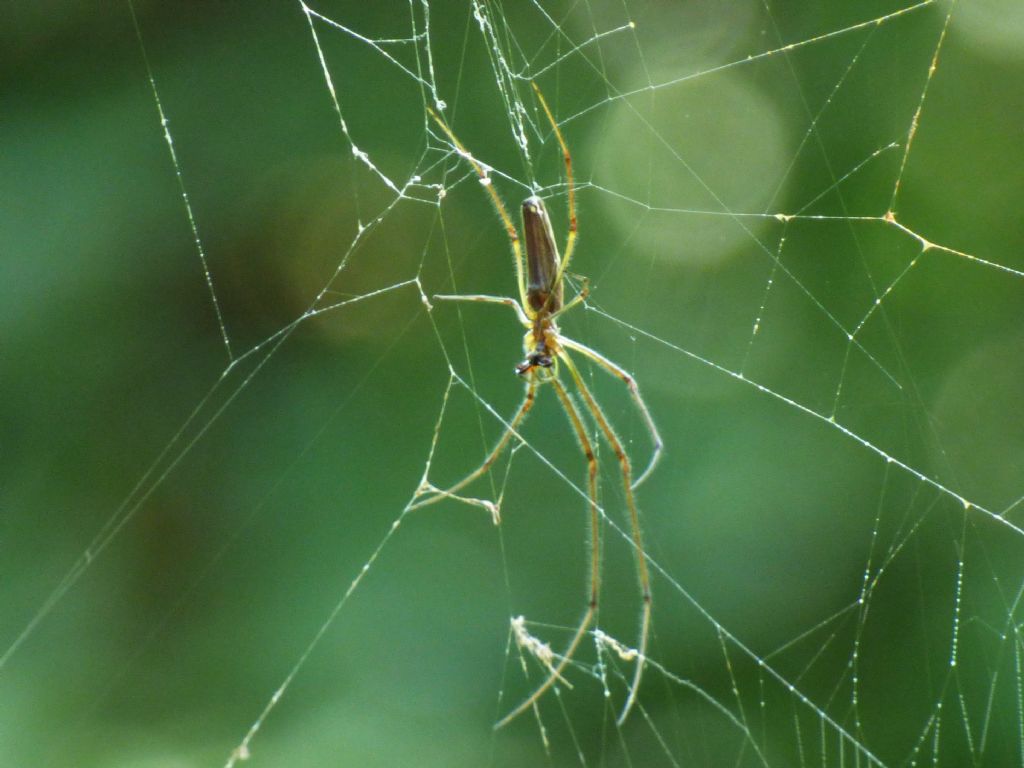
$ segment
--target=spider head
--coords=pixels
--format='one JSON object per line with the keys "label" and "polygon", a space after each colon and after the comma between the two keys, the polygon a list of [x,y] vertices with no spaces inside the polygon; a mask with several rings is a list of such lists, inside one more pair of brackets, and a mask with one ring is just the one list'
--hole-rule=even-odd
{"label": "spider head", "polygon": [[554,362],[552,356],[546,351],[540,349],[529,354],[527,358],[523,362],[516,366],[516,373],[520,375],[524,375],[534,368],[551,368]]}

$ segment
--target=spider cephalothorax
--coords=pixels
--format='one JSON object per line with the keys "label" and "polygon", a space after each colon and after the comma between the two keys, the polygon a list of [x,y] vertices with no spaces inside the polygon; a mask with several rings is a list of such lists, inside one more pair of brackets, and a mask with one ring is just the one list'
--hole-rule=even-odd
{"label": "spider cephalothorax", "polygon": [[[530,322],[532,327],[524,338],[525,360],[516,366],[516,373],[523,376],[538,368],[547,369],[552,369],[559,354],[558,340],[559,336],[558,327],[542,303],[541,309]],[[561,291],[555,292],[549,291],[545,293],[550,297],[560,296]],[[528,290],[528,297],[532,294]]]}

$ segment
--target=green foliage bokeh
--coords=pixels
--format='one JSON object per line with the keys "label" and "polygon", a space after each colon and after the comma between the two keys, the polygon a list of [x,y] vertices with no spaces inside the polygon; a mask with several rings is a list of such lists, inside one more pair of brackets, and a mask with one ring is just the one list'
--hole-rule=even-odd
{"label": "green foliage bokeh", "polygon": [[[2,464],[0,468],[0,643],[18,646],[0,670],[0,765],[221,765],[389,530],[420,482],[452,364],[486,402],[508,415],[517,404],[521,329],[503,308],[442,305],[429,316],[413,284],[300,323],[270,358],[255,355],[231,366],[206,279],[212,283],[236,358],[299,318],[342,263],[322,307],[419,277],[426,292],[513,293],[507,238],[475,180],[454,185],[439,208],[427,186],[374,222],[394,196],[353,154],[342,132],[301,4],[136,4],[142,40],[169,126],[209,273],[204,274],[128,7],[21,9],[5,28],[0,143]],[[1011,696],[993,681],[1017,676],[998,629],[1013,622],[1022,537],[952,495],[1012,518],[1022,470],[1021,365],[1022,125],[1024,61],[952,18],[934,77],[928,74],[949,7],[935,4],[877,26],[810,41],[900,8],[897,3],[735,4],[604,3],[548,9],[576,42],[634,20],[636,26],[574,52],[525,3],[494,10],[524,49],[559,64],[537,79],[560,116],[589,111],[565,126],[579,180],[580,249],[572,268],[593,279],[595,305],[644,334],[580,309],[563,329],[635,372],[666,441],[666,459],[639,495],[651,556],[722,625],[763,657],[857,598],[875,539],[906,542],[872,596],[870,618],[819,636],[774,662],[819,706],[856,731],[830,697],[849,702],[849,638],[860,626],[860,737],[889,765],[908,759],[934,705],[952,685],[972,713],[996,689],[986,752],[976,752],[953,714],[937,764],[1002,765],[1019,751]],[[253,744],[254,765],[534,765],[546,758],[529,718],[494,736],[490,725],[526,691],[505,637],[512,614],[570,628],[582,609],[587,552],[583,501],[529,450],[518,451],[507,479],[501,531],[478,509],[450,503],[405,518]],[[559,232],[566,227],[560,158],[541,121],[528,158],[517,148],[486,45],[463,3],[431,5],[431,65],[454,128],[473,153],[511,178],[494,181],[513,209],[531,182],[548,189]],[[468,169],[427,146],[426,91],[352,34],[315,22],[349,133],[385,175],[400,183],[426,170],[425,184],[457,181]],[[654,658],[725,702],[731,687],[718,635],[673,585],[657,578]],[[643,701],[679,739],[669,750],[698,764],[737,764],[741,734],[651,672]],[[430,479],[451,483],[482,458],[500,426],[463,388],[453,389]],[[635,631],[636,598],[628,546],[609,532],[602,626],[628,642]],[[586,681],[563,695],[588,761],[621,765],[623,746],[602,732],[600,687]],[[554,397],[544,397],[526,427],[531,446],[578,483],[584,468]],[[325,4],[316,9],[368,38],[411,37],[406,3]],[[640,464],[648,442],[621,388],[595,374],[594,385]],[[792,757],[794,695],[768,691],[764,745]],[[831,425],[687,355],[744,375],[836,422],[952,493],[909,475]],[[636,765],[661,764],[657,746],[638,720],[623,738]],[[570,735],[555,727],[550,762],[577,764]],[[757,666],[737,661],[737,684],[756,704]],[[945,251],[881,221],[898,176],[897,221]],[[958,600],[963,671],[948,681]],[[604,503],[621,512],[610,451]],[[905,168],[902,153],[926,83],[928,89]],[[120,528],[94,559],[84,557],[112,523]],[[787,222],[768,214],[798,212],[824,219]],[[406,43],[384,48],[411,66]],[[62,599],[34,625],[55,588]],[[870,314],[853,343],[843,335]],[[871,304],[894,281],[876,315]]]}

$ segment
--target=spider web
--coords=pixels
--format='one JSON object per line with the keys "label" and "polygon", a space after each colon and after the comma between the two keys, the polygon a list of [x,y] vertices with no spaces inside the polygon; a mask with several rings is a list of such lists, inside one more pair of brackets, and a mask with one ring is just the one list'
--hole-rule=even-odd
{"label": "spider web", "polygon": [[[7,306],[18,324],[8,381],[12,430],[26,448],[7,470],[2,725],[12,764],[288,764],[887,766],[1024,764],[1024,697],[1019,608],[1024,593],[1020,301],[1024,275],[1018,220],[1021,15],[997,3],[663,4],[638,2],[408,3],[311,3],[260,11],[224,4],[190,25],[147,6],[97,20],[125,73],[59,66],[47,82],[72,83],[59,107],[78,144],[29,115],[12,124],[8,179],[67,198],[58,215],[24,208],[9,228],[18,258]],[[560,684],[506,729],[490,728],[544,680],[542,651],[562,652],[584,610],[587,561],[585,463],[559,403],[545,386],[507,456],[465,494],[486,504],[447,502],[412,510],[425,483],[444,489],[477,467],[505,429],[523,390],[511,369],[521,358],[521,327],[505,307],[436,301],[436,293],[514,294],[508,239],[473,171],[426,114],[440,110],[512,211],[530,193],[546,198],[560,240],[567,229],[565,169],[529,82],[542,87],[574,154],[581,239],[570,270],[591,278],[592,296],[562,321],[562,330],[635,374],[666,444],[665,457],[638,494],[654,594],[653,633],[636,710],[617,726],[634,667],[640,605],[615,455],[600,447],[603,587],[599,620]],[[585,366],[584,374],[640,468],[651,455],[647,432],[621,383]],[[42,51],[63,30],[24,21]],[[118,188],[116,215],[94,190]],[[72,169],[56,176],[53,145]]]}

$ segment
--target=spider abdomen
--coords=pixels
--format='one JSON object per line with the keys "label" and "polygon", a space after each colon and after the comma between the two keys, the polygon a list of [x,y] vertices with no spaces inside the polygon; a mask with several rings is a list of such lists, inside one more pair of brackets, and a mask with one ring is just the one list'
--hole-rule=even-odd
{"label": "spider abdomen", "polygon": [[527,275],[528,279],[526,295],[529,306],[534,312],[548,314],[556,312],[562,307],[563,295],[560,277],[560,260],[557,246],[555,242],[551,222],[542,199],[536,196],[532,196],[523,201],[522,208],[523,231],[526,249]]}

